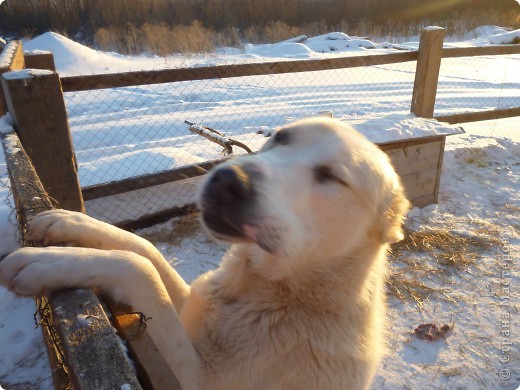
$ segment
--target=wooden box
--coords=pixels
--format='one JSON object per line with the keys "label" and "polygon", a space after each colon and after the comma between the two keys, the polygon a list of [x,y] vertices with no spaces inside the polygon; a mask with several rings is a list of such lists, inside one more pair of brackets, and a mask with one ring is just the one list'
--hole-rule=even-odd
{"label": "wooden box", "polygon": [[377,144],[390,157],[397,172],[400,176],[408,197],[414,206],[419,207],[423,207],[437,202],[439,190],[445,142],[445,134],[414,139],[395,141]]}

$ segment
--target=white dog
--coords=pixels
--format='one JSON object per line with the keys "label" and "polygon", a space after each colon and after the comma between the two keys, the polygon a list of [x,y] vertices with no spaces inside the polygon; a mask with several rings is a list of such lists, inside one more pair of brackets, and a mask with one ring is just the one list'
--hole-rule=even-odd
{"label": "white dog", "polygon": [[139,237],[79,213],[59,210],[42,213],[31,224],[30,237],[45,243],[71,242],[84,248],[63,247],[25,248],[13,253],[0,263],[0,282],[19,294],[32,295],[65,287],[97,287],[113,299],[129,305],[153,319],[147,323],[147,330],[185,389],[368,389],[384,349],[383,345],[385,310],[384,296],[385,260],[387,244],[402,239],[402,222],[409,205],[398,178],[385,154],[351,127],[335,120],[321,118],[298,121],[276,132],[258,154],[233,159],[213,169],[207,176],[198,197],[203,225],[213,237],[233,244],[217,270],[202,275],[189,287],[150,243]]}

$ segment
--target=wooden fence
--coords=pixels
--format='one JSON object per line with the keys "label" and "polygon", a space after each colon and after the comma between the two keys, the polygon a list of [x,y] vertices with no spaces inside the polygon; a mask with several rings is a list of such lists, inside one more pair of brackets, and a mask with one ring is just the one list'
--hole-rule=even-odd
{"label": "wooden fence", "polygon": [[[63,98],[63,92],[182,81],[315,71],[417,61],[411,111],[419,116],[432,118],[441,58],[487,55],[520,54],[520,45],[505,45],[492,47],[442,49],[444,29],[427,29],[422,33],[419,51],[345,58],[218,66],[187,69],[178,69],[58,78],[51,55],[40,54],[38,58],[24,54],[20,42],[11,42],[0,55],[0,71],[2,86],[0,90],[0,114],[10,111],[15,123],[16,133],[2,136],[13,190],[23,230],[25,221],[36,213],[54,206],[84,212],[83,200],[131,191],[200,175],[218,162],[214,161],[146,176],[80,189],[77,176],[77,170]],[[159,388],[166,383],[176,383],[159,357],[145,354],[147,347],[141,341],[130,345],[139,369],[139,381],[133,374],[124,355],[116,345],[115,335],[94,293],[89,289],[64,291],[44,298],[45,309],[50,311],[49,326],[44,329],[49,348],[49,356],[55,367],[55,386],[60,389],[69,386],[79,389],[120,388],[124,383],[134,388]],[[520,108],[436,117],[437,119],[451,123],[501,118],[520,115]],[[434,140],[441,150],[432,150],[431,162],[436,165],[435,192],[430,201],[436,201],[444,140]],[[74,325],[78,315],[86,313],[100,319],[96,326],[81,329]],[[114,316],[122,335],[128,322],[134,325],[138,319]],[[382,146],[398,157],[399,152],[395,147]],[[20,71],[28,66],[46,69]],[[402,147],[417,147],[411,144]]]}
{"label": "wooden fence", "polygon": [[[417,61],[413,94],[411,98],[411,112],[421,117],[433,117],[438,120],[452,124],[520,116],[520,107],[440,116],[433,116],[441,59],[446,58],[493,55],[520,54],[520,45],[509,45],[462,48],[443,48],[444,29],[437,28],[422,31],[419,51],[317,60],[305,60],[214,66],[185,69],[175,69],[82,76],[65,77],[61,78],[63,90],[69,92],[175,82],[261,75],[268,75],[341,69],[378,65]],[[98,199],[195,177],[202,175],[210,168],[222,160],[217,160],[178,168],[152,174],[82,188],[82,193],[85,201]],[[119,224],[127,228],[138,228],[163,221],[192,209],[191,205],[185,205],[144,217],[136,221],[127,221]]]}
{"label": "wooden fence", "polygon": [[[44,335],[51,364],[55,389],[75,388],[80,389],[122,388],[125,383],[133,389],[142,389],[104,311],[95,293],[90,289],[77,289],[75,290],[64,290],[48,294],[38,300],[37,304],[40,316],[39,320]],[[27,221],[40,212],[53,209],[54,205],[44,188],[18,136],[14,133],[1,135],[9,174],[11,187],[15,200],[19,224],[25,246],[39,246],[41,243],[29,242],[25,237]],[[82,319],[86,314],[91,320],[86,328]]]}

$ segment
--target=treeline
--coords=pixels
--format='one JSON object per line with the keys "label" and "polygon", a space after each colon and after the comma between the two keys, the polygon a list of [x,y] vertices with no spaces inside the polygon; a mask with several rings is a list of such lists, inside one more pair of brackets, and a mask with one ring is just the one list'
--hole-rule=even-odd
{"label": "treeline", "polygon": [[[0,33],[15,35],[34,35],[49,31],[56,31],[72,37],[79,37],[84,41],[103,46],[114,37],[129,34],[148,34],[149,38],[154,32],[171,37],[182,32],[193,34],[197,30],[201,34],[207,34],[206,41],[201,43],[201,51],[207,45],[213,45],[214,41],[246,39],[250,41],[270,39],[278,39],[273,30],[279,30],[282,35],[308,28],[321,32],[340,26],[349,34],[370,35],[417,25],[425,20],[452,25],[461,29],[470,29],[482,24],[499,24],[517,28],[520,22],[520,7],[515,0],[464,0],[454,1],[432,0],[207,0],[6,0],[0,6]],[[126,36],[128,51],[133,52],[139,46],[136,40]],[[305,31],[309,36],[313,33]]]}

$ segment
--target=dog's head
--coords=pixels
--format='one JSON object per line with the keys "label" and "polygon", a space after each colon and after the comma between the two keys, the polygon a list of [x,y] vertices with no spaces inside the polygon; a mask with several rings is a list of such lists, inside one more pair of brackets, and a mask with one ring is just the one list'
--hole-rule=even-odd
{"label": "dog's head", "polygon": [[398,177],[385,154],[376,146],[348,125],[336,120],[321,118],[314,118],[296,122],[280,129],[268,140],[259,153],[230,160],[216,167],[208,174],[199,194],[198,201],[203,223],[215,238],[235,243],[239,242],[254,244],[266,252],[283,257],[311,257],[317,255],[328,258],[346,255],[367,241],[383,244],[400,240],[402,236],[402,223],[408,204]]}

